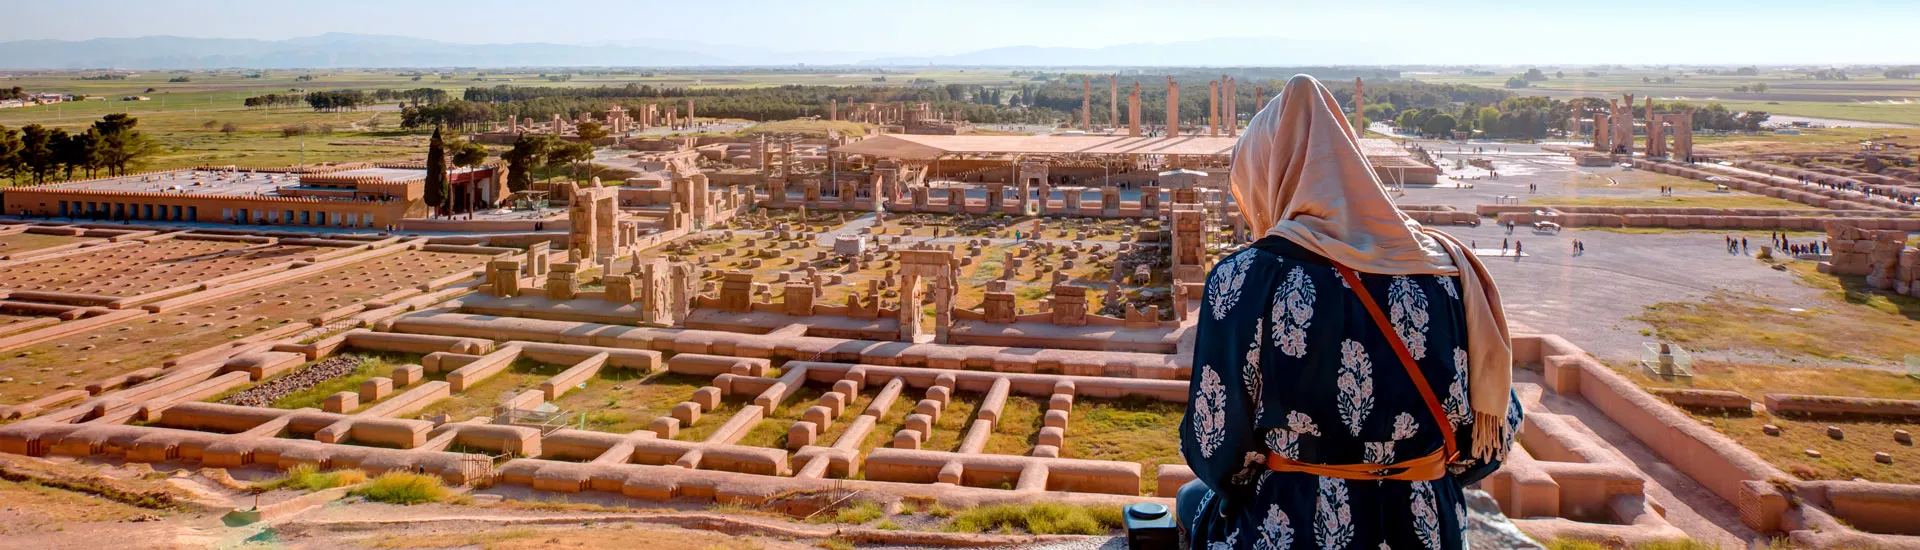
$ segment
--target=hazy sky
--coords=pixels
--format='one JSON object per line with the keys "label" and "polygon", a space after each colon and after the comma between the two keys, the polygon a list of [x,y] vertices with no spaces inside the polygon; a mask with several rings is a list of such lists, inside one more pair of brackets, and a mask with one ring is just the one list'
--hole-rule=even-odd
{"label": "hazy sky", "polygon": [[274,39],[334,32],[400,35],[468,43],[539,42],[586,44],[613,42],[690,41],[785,51],[845,50],[896,55],[944,54],[1015,45],[1098,47],[1115,44],[1258,36],[1313,40],[1361,40],[1417,51],[1442,44],[1459,63],[1527,61],[1717,62],[1762,60],[1778,55],[1785,63],[1813,59],[1832,62],[1905,60],[1920,63],[1920,0],[1726,0],[1646,1],[1457,0],[1447,1],[1351,0],[1294,1],[1134,0],[844,0],[840,1],[752,0],[621,1],[615,0],[331,0],[316,3],[249,0],[83,0],[75,2],[10,1],[0,22],[0,40],[160,36]]}

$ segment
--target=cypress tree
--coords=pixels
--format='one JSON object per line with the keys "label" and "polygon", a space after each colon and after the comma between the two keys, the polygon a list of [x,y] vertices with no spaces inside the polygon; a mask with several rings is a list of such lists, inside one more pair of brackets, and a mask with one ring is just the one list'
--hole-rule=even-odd
{"label": "cypress tree", "polygon": [[424,199],[429,206],[440,208],[441,212],[445,213],[447,205],[444,203],[449,195],[447,170],[443,143],[440,128],[436,127],[429,144],[428,158],[426,162],[427,174],[425,182]]}

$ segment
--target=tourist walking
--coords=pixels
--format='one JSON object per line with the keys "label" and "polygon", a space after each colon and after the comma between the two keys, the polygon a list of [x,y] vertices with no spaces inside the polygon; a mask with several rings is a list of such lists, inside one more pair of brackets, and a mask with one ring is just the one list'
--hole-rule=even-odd
{"label": "tourist walking", "polygon": [[[1523,412],[1511,389],[1512,349],[1498,292],[1481,263],[1453,237],[1409,221],[1396,210],[1356,145],[1331,93],[1311,77],[1297,76],[1253,120],[1233,151],[1231,191],[1249,226],[1265,229],[1263,238],[1217,262],[1207,279],[1197,325],[1187,412],[1181,422],[1179,448],[1196,478],[1177,490],[1176,519],[1198,549],[1290,548],[1297,543],[1329,548],[1465,548],[1462,489],[1494,472],[1506,457]],[[1427,321],[1399,328],[1381,312],[1391,309]]]}

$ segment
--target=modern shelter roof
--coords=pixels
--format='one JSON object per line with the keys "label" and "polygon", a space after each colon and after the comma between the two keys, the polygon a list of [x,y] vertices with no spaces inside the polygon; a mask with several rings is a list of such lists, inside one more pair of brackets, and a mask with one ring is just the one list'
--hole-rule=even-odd
{"label": "modern shelter roof", "polygon": [[1160,137],[1096,136],[1005,136],[888,134],[833,148],[835,153],[864,155],[881,158],[928,160],[952,154],[1003,155],[1124,155],[1131,154],[1228,156],[1238,138],[1195,136]]}

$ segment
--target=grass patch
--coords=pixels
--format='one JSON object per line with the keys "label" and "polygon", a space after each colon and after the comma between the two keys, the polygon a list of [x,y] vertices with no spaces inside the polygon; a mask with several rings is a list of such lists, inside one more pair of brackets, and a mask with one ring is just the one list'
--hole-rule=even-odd
{"label": "grass patch", "polygon": [[444,502],[452,499],[454,495],[441,479],[435,476],[400,472],[389,472],[374,479],[369,485],[353,491],[349,495],[365,498],[370,501],[394,504],[408,505],[435,502]]}
{"label": "grass patch", "polygon": [[[1160,464],[1184,464],[1178,445],[1179,423],[1185,412],[1184,405],[1141,398],[1115,399],[1079,399],[1069,414],[1068,435],[1061,457],[1141,463],[1143,472],[1154,472]],[[1142,494],[1152,494],[1157,488],[1157,475],[1142,475]]]}
{"label": "grass patch", "polygon": [[1799,355],[1870,364],[1895,364],[1920,351],[1920,300],[1869,290],[1861,277],[1840,277],[1818,273],[1809,262],[1790,262],[1787,266],[1799,276],[1801,284],[1825,291],[1821,305],[1801,310],[1775,307],[1771,301],[1755,295],[1723,291],[1715,292],[1699,302],[1667,302],[1651,305],[1633,319],[1649,323],[1658,337],[1694,348],[1765,351],[1789,357]]}
{"label": "grass patch", "polygon": [[807,519],[809,523],[829,523],[862,524],[884,517],[886,513],[878,503],[870,501],[858,501],[849,505],[828,511],[822,511]]}
{"label": "grass patch", "polygon": [[367,479],[366,474],[359,470],[340,470],[328,472],[320,472],[317,467],[310,464],[299,464],[286,472],[283,476],[267,481],[254,484],[254,488],[265,491],[281,489],[298,490],[311,492],[359,483]]}
{"label": "grass patch", "polygon": [[350,354],[363,360],[361,365],[347,375],[323,382],[305,390],[288,394],[274,401],[270,406],[281,409],[320,408],[327,397],[342,391],[356,391],[365,380],[376,377],[389,375],[394,367],[405,364],[418,364],[421,360],[421,355],[386,352],[357,352]]}
{"label": "grass patch", "polygon": [[945,528],[948,532],[1017,534],[1022,532],[1036,534],[1104,535],[1122,527],[1121,508],[1111,506],[1095,507],[1046,502],[1028,504],[1001,504],[966,509],[955,515]]}

